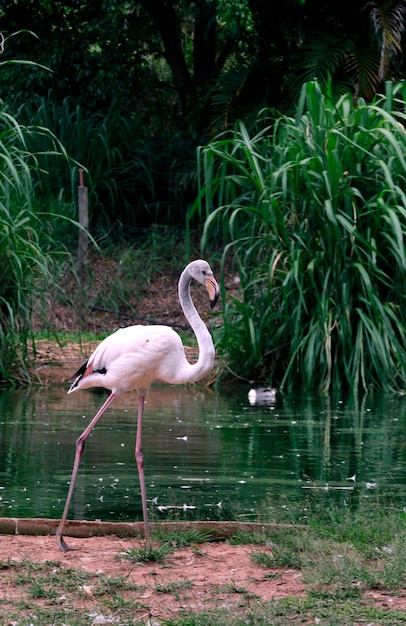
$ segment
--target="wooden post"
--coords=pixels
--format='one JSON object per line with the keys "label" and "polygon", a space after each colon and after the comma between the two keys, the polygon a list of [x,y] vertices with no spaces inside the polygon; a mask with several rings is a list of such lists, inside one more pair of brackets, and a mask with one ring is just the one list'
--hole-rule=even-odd
{"label": "wooden post", "polygon": [[78,220],[80,225],[78,239],[77,271],[79,284],[78,311],[79,322],[83,330],[87,329],[88,321],[87,293],[88,285],[88,245],[89,241],[88,236],[89,223],[88,206],[88,190],[83,183],[83,169],[79,169],[78,205]]}

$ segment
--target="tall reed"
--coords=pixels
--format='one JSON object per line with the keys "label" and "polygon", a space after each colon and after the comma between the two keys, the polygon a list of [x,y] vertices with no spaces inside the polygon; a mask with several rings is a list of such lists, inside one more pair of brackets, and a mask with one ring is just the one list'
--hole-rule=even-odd
{"label": "tall reed", "polygon": [[36,198],[35,175],[38,169],[37,155],[29,150],[28,143],[33,134],[48,135],[48,155],[67,157],[54,136],[45,129],[22,126],[10,113],[5,106],[1,104],[0,109],[0,305],[0,381],[30,381],[29,356],[31,329],[31,319],[34,305],[39,306],[52,281],[52,256],[49,237],[44,230],[43,218],[46,212],[39,213],[35,210]]}
{"label": "tall reed", "polygon": [[224,323],[220,341],[234,372],[241,376],[290,388],[299,387],[326,391],[335,388],[368,388],[403,389],[406,384],[406,185],[405,86],[387,83],[385,95],[370,104],[360,100],[354,105],[349,95],[343,96],[335,103],[322,92],[317,81],[303,85],[295,116],[269,120],[265,110],[250,130],[241,121],[235,128],[201,149],[199,155],[201,186],[199,198],[188,217],[204,219],[203,246],[213,237],[221,238],[224,245],[223,261],[232,258],[241,286],[239,296],[225,300]]}

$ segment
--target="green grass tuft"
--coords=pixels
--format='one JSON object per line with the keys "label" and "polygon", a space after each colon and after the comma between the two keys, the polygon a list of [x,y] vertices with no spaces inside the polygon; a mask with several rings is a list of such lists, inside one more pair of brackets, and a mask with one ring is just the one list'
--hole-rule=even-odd
{"label": "green grass tuft", "polygon": [[125,550],[119,554],[119,558],[124,558],[133,561],[137,563],[154,562],[162,562],[165,558],[172,550],[169,546],[164,544],[160,546],[154,547],[129,548]]}

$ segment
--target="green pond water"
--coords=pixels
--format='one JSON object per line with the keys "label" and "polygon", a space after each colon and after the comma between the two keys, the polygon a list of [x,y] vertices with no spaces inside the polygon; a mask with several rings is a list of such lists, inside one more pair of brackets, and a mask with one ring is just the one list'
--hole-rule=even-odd
{"label": "green pond water", "polygon": [[[302,506],[304,511],[312,502],[325,506],[335,501],[355,508],[363,500],[390,502],[402,510],[406,507],[406,396],[372,395],[357,399],[327,398],[314,395],[277,395],[274,403],[251,406],[246,387],[226,387],[211,391],[197,385],[188,387],[153,386],[147,399],[143,437],[147,494],[152,520],[179,519],[237,519],[254,522],[268,508]],[[105,398],[104,393],[84,391],[68,395],[63,387],[44,389],[0,391],[0,516],[60,518],[66,497],[75,451],[75,442]],[[86,443],[69,515],[70,519],[140,521],[142,517],[137,469],[134,457],[137,398],[135,392],[116,399],[97,425]]]}

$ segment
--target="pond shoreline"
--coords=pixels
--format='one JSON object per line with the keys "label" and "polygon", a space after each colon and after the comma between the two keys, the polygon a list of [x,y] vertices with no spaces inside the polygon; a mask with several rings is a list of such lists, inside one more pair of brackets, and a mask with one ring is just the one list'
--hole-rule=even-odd
{"label": "pond shoreline", "polygon": [[[179,522],[168,522],[150,523],[151,531],[159,530],[165,532],[171,532],[178,531],[183,532],[191,530],[208,532],[211,540],[220,540],[229,538],[238,533],[242,532],[251,534],[289,528],[294,529],[305,527],[291,524],[271,524],[256,522],[210,521],[181,521]],[[67,520],[64,534],[71,537],[86,538],[97,536],[115,535],[119,537],[138,537],[143,535],[144,522],[109,522],[81,520]],[[15,535],[54,535],[60,520],[45,518],[11,518],[1,517],[0,522],[0,535],[10,534]]]}

